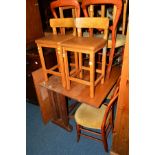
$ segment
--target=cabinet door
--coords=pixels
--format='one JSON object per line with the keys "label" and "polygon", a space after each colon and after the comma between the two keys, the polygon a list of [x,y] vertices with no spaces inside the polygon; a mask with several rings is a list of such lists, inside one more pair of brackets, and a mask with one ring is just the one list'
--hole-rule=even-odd
{"label": "cabinet door", "polygon": [[45,124],[53,118],[53,111],[52,107],[50,103],[48,94],[47,89],[44,88],[39,85],[40,83],[44,81],[43,72],[42,74],[42,69],[39,69],[33,72],[32,73],[33,80],[37,96],[39,105],[40,105],[41,112],[43,121]]}
{"label": "cabinet door", "polygon": [[39,5],[37,0],[26,0],[26,43],[28,44],[32,42],[34,42],[35,39],[40,37],[43,36],[43,32],[41,20],[39,9]]}

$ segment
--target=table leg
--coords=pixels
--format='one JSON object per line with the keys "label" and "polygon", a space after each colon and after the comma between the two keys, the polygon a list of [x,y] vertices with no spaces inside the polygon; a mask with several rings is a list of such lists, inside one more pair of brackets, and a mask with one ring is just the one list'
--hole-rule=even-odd
{"label": "table leg", "polygon": [[71,132],[73,128],[69,123],[69,115],[67,109],[67,105],[65,96],[62,95],[58,93],[54,92],[50,90],[48,90],[50,102],[52,106],[53,110],[53,117],[52,122],[58,125],[66,130],[70,132],[70,130]]}

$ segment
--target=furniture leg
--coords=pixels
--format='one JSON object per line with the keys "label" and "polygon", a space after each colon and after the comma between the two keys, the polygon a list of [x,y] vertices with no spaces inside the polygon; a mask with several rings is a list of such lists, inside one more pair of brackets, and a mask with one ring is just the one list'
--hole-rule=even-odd
{"label": "furniture leg", "polygon": [[107,47],[103,48],[102,55],[102,70],[101,68],[102,72],[101,75],[103,75],[103,77],[101,81],[101,84],[105,83],[104,82],[105,76],[106,62],[106,48]]}
{"label": "furniture leg", "polygon": [[89,66],[90,64],[90,97],[93,98],[94,96],[94,89],[95,81],[94,83],[95,75],[95,55],[92,51],[90,54]]}
{"label": "furniture leg", "polygon": [[76,73],[77,73],[79,69],[78,60],[78,54],[79,53],[75,52],[75,63]]}
{"label": "furniture leg", "polygon": [[60,50],[62,49],[59,48],[54,50],[56,50],[56,52],[57,62],[59,71],[61,74],[61,68],[59,56],[61,51]]}
{"label": "furniture leg", "polygon": [[60,68],[61,72],[62,84],[65,89],[66,86],[66,82],[65,73],[63,59],[63,53],[62,48],[60,48],[58,49],[58,53]]}
{"label": "furniture leg", "polygon": [[69,123],[69,115],[67,109],[66,99],[65,96],[62,95],[51,90],[48,90],[49,95],[49,99],[52,106],[52,111],[53,115],[52,122],[56,124],[70,132],[70,130],[71,132],[73,128]]}
{"label": "furniture leg", "polygon": [[105,151],[108,152],[108,147],[106,135],[103,131],[102,134],[102,139]]}
{"label": "furniture leg", "polygon": [[48,80],[46,69],[45,62],[43,54],[42,47],[40,46],[38,46],[38,50],[39,54],[42,67],[44,77],[45,81],[49,81]]}
{"label": "furniture leg", "polygon": [[82,53],[79,53],[79,64],[80,76],[81,80],[83,78],[82,69]]}
{"label": "furniture leg", "polygon": [[65,73],[66,78],[67,90],[71,89],[70,88],[70,84],[69,75],[69,66],[68,62],[67,51],[63,50],[64,59]]}
{"label": "furniture leg", "polygon": [[80,130],[80,125],[76,124],[77,136],[77,142],[79,142],[80,138],[81,128]]}

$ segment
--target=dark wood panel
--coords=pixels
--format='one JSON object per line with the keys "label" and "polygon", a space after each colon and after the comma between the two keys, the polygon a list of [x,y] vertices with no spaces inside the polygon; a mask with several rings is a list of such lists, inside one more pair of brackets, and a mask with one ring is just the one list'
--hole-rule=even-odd
{"label": "dark wood panel", "polygon": [[72,127],[69,123],[69,119],[67,107],[66,97],[61,94],[53,92],[54,91],[49,90],[46,88],[40,86],[39,84],[44,81],[42,70],[43,69],[38,69],[32,73],[35,87],[39,103],[42,115],[43,121],[44,123],[48,123],[46,122],[51,121],[56,124],[68,131],[72,131]]}
{"label": "dark wood panel", "polygon": [[26,43],[28,44],[32,42],[34,42],[35,39],[40,37],[43,36],[43,32],[41,19],[39,9],[39,5],[37,0],[26,0]]}
{"label": "dark wood panel", "polygon": [[[32,76],[32,72],[40,68],[41,68],[40,57],[39,59],[38,49],[36,49],[38,48],[27,51],[26,56],[26,97],[27,101],[28,101],[34,104],[38,104],[38,100],[37,99],[35,90]],[[44,51],[44,56],[47,68],[51,68],[53,66],[57,63],[56,60],[56,55],[54,51],[54,49],[49,49],[45,48]]]}

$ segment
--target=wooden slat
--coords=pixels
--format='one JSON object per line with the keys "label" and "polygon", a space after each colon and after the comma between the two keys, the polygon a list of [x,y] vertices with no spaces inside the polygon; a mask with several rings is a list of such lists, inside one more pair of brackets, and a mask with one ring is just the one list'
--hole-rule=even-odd
{"label": "wooden slat", "polygon": [[80,73],[82,70],[76,70],[76,72],[75,72],[71,75],[69,76],[72,77],[77,77]]}
{"label": "wooden slat", "polygon": [[56,65],[50,68],[48,69],[50,70],[54,70],[58,68],[58,65]]}
{"label": "wooden slat", "polygon": [[70,71],[70,76],[72,76],[76,71],[76,69],[74,69]]}
{"label": "wooden slat", "polygon": [[50,26],[53,27],[64,27],[68,28],[75,27],[74,20],[74,18],[58,18],[60,19],[56,18],[58,19],[50,19]]}
{"label": "wooden slat", "polygon": [[108,18],[98,17],[83,17],[81,18],[76,18],[75,23],[76,27],[79,28],[95,28],[108,29],[109,25],[109,20]]}
{"label": "wooden slat", "polygon": [[69,77],[70,80],[83,84],[88,85],[90,85],[90,82],[79,79],[73,77]]}
{"label": "wooden slat", "polygon": [[61,73],[55,71],[47,70],[46,71],[47,73],[52,74],[57,76],[61,76]]}
{"label": "wooden slat", "polygon": [[95,86],[100,82],[103,77],[103,75],[99,75],[101,76],[99,77],[98,78],[95,82]]}
{"label": "wooden slat", "polygon": [[79,135],[89,138],[90,139],[91,139],[101,142],[102,142],[102,140],[92,136],[87,135],[82,133],[82,134]]}

